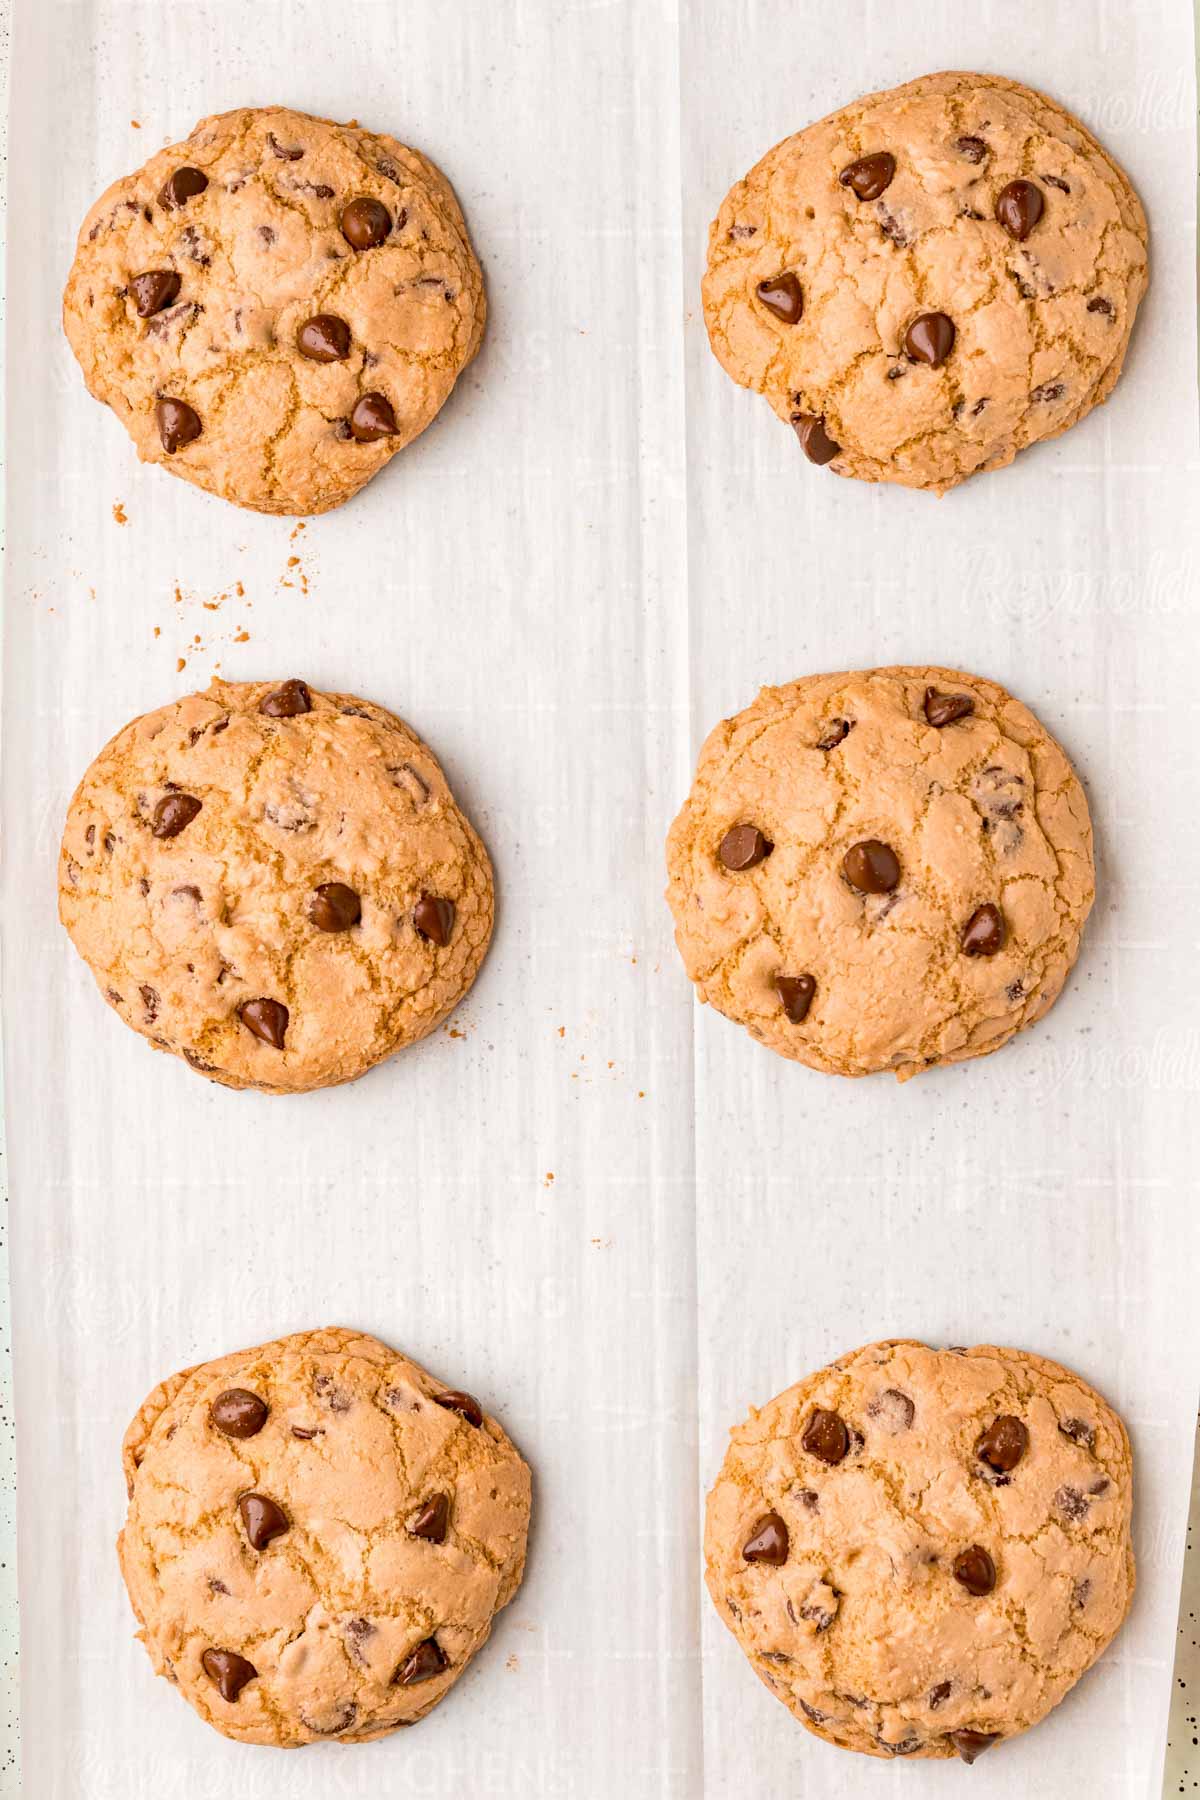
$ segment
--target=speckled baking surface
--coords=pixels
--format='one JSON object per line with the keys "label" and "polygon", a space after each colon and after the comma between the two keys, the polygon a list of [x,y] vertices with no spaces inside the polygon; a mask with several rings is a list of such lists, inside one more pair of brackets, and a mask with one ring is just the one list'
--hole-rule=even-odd
{"label": "speckled baking surface", "polygon": [[[22,253],[9,270],[13,338],[5,615],[5,986],[20,1446],[26,1793],[47,1800],[325,1800],[332,1794],[655,1800],[855,1800],[897,1792],[1148,1800],[1162,1783],[1200,1345],[1192,1288],[1200,1249],[1191,1173],[1197,1089],[1196,844],[1181,828],[1200,782],[1195,703],[1194,79],[1187,0],[993,7],[935,0],[913,15],[745,0],[470,0],[462,6],[302,0],[17,0],[13,146]],[[1001,1336],[1074,1364],[1124,1412],[1137,1448],[1140,1589],[1127,1631],[1050,1721],[973,1770],[865,1763],[810,1740],[755,1681],[700,1599],[697,1518],[730,1422],[828,1356],[889,1330],[950,1342]],[[1051,1019],[989,1061],[908,1084],[840,1084],[776,1062],[691,1002],[662,905],[662,842],[706,728],[768,681],[859,662],[963,663],[1004,682],[1063,737],[1090,789],[1105,887],[1076,975]],[[764,407],[729,384],[705,346],[697,292],[708,222],[727,187],[774,139],[854,96],[941,66],[980,66],[1044,85],[1081,113],[1135,176],[1155,232],[1155,284],[1115,399],[1066,438],[944,502],[823,481]],[[231,679],[295,675],[378,697],[428,735],[497,859],[497,943],[451,1028],[351,1089],[284,1102],[222,1092],[148,1049],[103,1010],[53,922],[53,856],[70,787],[103,740],[136,712],[205,683],[216,665]],[[332,1319],[369,1329],[482,1395],[534,1464],[538,1508],[527,1583],[450,1703],[389,1743],[276,1757],[216,1740],[147,1668],[111,1553],[124,1506],[116,1444],[150,1384],[194,1358]],[[307,527],[239,515],[134,461],[119,425],[87,398],[58,328],[57,299],[78,221],[101,187],[216,107],[276,100],[399,132],[436,157],[461,197],[487,278],[493,322],[482,352],[434,427],[351,505]],[[1181,1662],[1171,1753],[1195,1757],[1191,1676]],[[1166,1792],[1192,1792],[1200,1774],[1172,1763]]]}

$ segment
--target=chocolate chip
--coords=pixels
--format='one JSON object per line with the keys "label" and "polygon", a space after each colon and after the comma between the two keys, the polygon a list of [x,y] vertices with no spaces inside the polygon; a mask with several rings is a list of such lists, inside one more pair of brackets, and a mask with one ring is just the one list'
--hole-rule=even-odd
{"label": "chocolate chip", "polygon": [[284,1048],[285,1036],[289,1021],[289,1012],[287,1006],[270,998],[256,998],[244,1002],[237,1011],[243,1025],[257,1038],[272,1047],[280,1050]]}
{"label": "chocolate chip", "polygon": [[483,1411],[478,1401],[471,1395],[459,1390],[449,1390],[432,1397],[435,1403],[442,1407],[460,1414],[473,1426],[477,1428],[483,1424]]}
{"label": "chocolate chip", "polygon": [[1007,233],[1017,241],[1025,241],[1042,216],[1044,208],[1044,200],[1041,190],[1029,180],[1018,179],[1007,184],[998,194],[995,204],[995,216]]}
{"label": "chocolate chip", "polygon": [[308,1428],[292,1425],[291,1434],[293,1438],[304,1441],[311,1441],[319,1435],[322,1428]]}
{"label": "chocolate chip", "polygon": [[373,442],[396,433],[398,429],[392,405],[384,395],[373,392],[362,396],[356,403],[350,415],[349,425],[352,436],[359,442]]}
{"label": "chocolate chip", "polygon": [[992,1558],[984,1548],[974,1544],[956,1555],[953,1565],[953,1576],[973,1597],[982,1597],[992,1592],[996,1584],[996,1572]]}
{"label": "chocolate chip", "polygon": [[203,192],[209,184],[207,176],[200,170],[192,166],[183,166],[173,172],[158,194],[158,202],[164,209],[171,210],[184,206],[189,199]]}
{"label": "chocolate chip", "polygon": [[945,362],[954,345],[956,333],[952,320],[944,313],[932,312],[918,315],[910,324],[906,332],[904,342],[905,352],[911,361],[924,363],[936,369]]}
{"label": "chocolate chip", "polygon": [[305,151],[300,147],[289,147],[281,145],[276,138],[273,132],[267,132],[267,142],[273,154],[279,159],[291,162],[302,159]]}
{"label": "chocolate chip", "polygon": [[803,294],[798,277],[793,272],[785,272],[777,276],[762,281],[757,285],[756,294],[762,304],[782,322],[789,325],[798,324],[803,312]]}
{"label": "chocolate chip", "polygon": [[939,692],[935,687],[929,686],[925,692],[924,711],[928,723],[937,729],[941,729],[956,721],[973,714],[975,702],[972,696],[965,694],[948,694]]}
{"label": "chocolate chip", "polygon": [[891,846],[873,839],[860,841],[849,848],[842,859],[842,869],[846,878],[855,889],[863,893],[880,894],[892,891],[900,880],[900,864]]}
{"label": "chocolate chip", "polygon": [[248,1493],[241,1496],[238,1503],[239,1512],[251,1546],[257,1551],[264,1551],[273,1539],[286,1533],[289,1528],[288,1519],[280,1507],[271,1499],[258,1493]]}
{"label": "chocolate chip", "polygon": [[819,1408],[812,1412],[801,1439],[802,1446],[807,1452],[831,1466],[839,1464],[845,1458],[850,1446],[849,1434],[843,1420],[836,1412]]}
{"label": "chocolate chip", "polygon": [[313,892],[308,906],[308,917],[313,925],[324,932],[342,932],[350,929],[361,920],[361,903],[358,894],[351,888],[341,883],[320,884]]}
{"label": "chocolate chip", "polygon": [[133,276],[129,284],[134,296],[138,317],[147,318],[157,313],[174,301],[180,289],[181,279],[177,272],[170,270],[148,271]]}
{"label": "chocolate chip", "polygon": [[346,321],[336,315],[321,313],[307,319],[297,333],[297,348],[305,358],[323,363],[343,360],[349,355],[351,346],[351,331]]}
{"label": "chocolate chip", "polygon": [[950,1697],[952,1690],[952,1683],[947,1680],[939,1683],[932,1688],[928,1696],[928,1705],[931,1710],[936,1710]]}
{"label": "chocolate chip", "polygon": [[955,147],[957,151],[971,162],[976,164],[983,163],[988,153],[988,146],[984,140],[976,136],[964,135],[955,140]]}
{"label": "chocolate chip", "polygon": [[228,1650],[211,1648],[204,1651],[201,1660],[204,1671],[226,1702],[235,1703],[243,1689],[258,1673],[253,1664],[238,1654]]}
{"label": "chocolate chip", "polygon": [[783,1011],[789,1022],[798,1025],[807,1017],[815,994],[816,982],[811,973],[792,976],[777,974],[775,978],[775,986],[780,998]]}
{"label": "chocolate chip", "polygon": [[868,1416],[879,1421],[882,1426],[894,1435],[911,1428],[915,1415],[915,1406],[911,1398],[901,1390],[890,1388],[883,1391],[871,1401],[867,1409]]}
{"label": "chocolate chip", "polygon": [[895,157],[891,153],[884,151],[869,154],[857,159],[841,170],[838,179],[841,185],[850,189],[860,201],[874,201],[889,187],[895,173],[896,165]]}
{"label": "chocolate chip", "polygon": [[297,716],[310,712],[312,708],[310,692],[306,683],[299,679],[290,679],[281,686],[265,695],[259,704],[258,711],[263,715],[276,718]]}
{"label": "chocolate chip", "polygon": [[1071,1602],[1072,1608],[1081,1610],[1087,1605],[1091,1591],[1091,1582],[1088,1578],[1076,1579],[1073,1583]]}
{"label": "chocolate chip", "polygon": [[819,1725],[826,1723],[829,1715],[810,1705],[801,1698],[799,1703],[802,1710],[812,1723]]}
{"label": "chocolate chip", "polygon": [[817,749],[828,752],[837,747],[849,734],[853,726],[853,721],[838,719],[833,721],[830,727],[817,742]]}
{"label": "chocolate chip", "polygon": [[1005,921],[999,908],[991,903],[985,903],[974,911],[963,930],[960,943],[963,954],[970,956],[994,956],[1004,947],[1007,934]]}
{"label": "chocolate chip", "polygon": [[1058,1429],[1065,1438],[1090,1451],[1095,1446],[1095,1430],[1090,1424],[1078,1418],[1073,1417],[1059,1422]]}
{"label": "chocolate chip", "polygon": [[1066,390],[1065,383],[1059,382],[1041,384],[1033,389],[1030,394],[1030,402],[1041,403],[1053,403],[1062,397]]}
{"label": "chocolate chip", "polygon": [[757,866],[770,854],[774,846],[757,827],[745,824],[740,824],[731,828],[722,839],[718,847],[717,855],[722,864],[730,870],[740,872]]}
{"label": "chocolate chip", "polygon": [[1095,296],[1088,301],[1087,308],[1088,313],[1102,314],[1110,318],[1115,317],[1115,309],[1112,302],[1103,296]]}
{"label": "chocolate chip", "polygon": [[410,1535],[439,1544],[443,1543],[447,1532],[450,1508],[449,1496],[444,1493],[438,1493],[424,1503],[409,1529]]}
{"label": "chocolate chip", "polygon": [[421,1643],[398,1668],[393,1678],[395,1684],[402,1686],[411,1686],[438,1675],[448,1667],[447,1659],[434,1638],[429,1638]]}
{"label": "chocolate chip", "polygon": [[787,1528],[782,1518],[773,1511],[760,1516],[754,1523],[742,1548],[743,1559],[748,1563],[760,1562],[777,1567],[785,1563],[788,1555],[789,1539]]}
{"label": "chocolate chip", "polygon": [[143,985],[138,989],[146,1011],[146,1023],[152,1023],[156,1020],[161,997],[152,986]]}
{"label": "chocolate chip", "polygon": [[163,796],[156,804],[152,819],[152,835],[160,840],[177,837],[197,815],[202,808],[202,802],[194,796],[184,793],[170,793]]}
{"label": "chocolate chip", "polygon": [[165,397],[156,401],[155,416],[161,441],[168,454],[172,454],[201,435],[202,427],[201,420],[193,408],[185,402],[176,398]]}
{"label": "chocolate chip", "polygon": [[258,1434],[265,1424],[268,1416],[268,1405],[256,1394],[240,1387],[221,1392],[211,1403],[209,1413],[212,1424],[225,1435],[237,1439],[248,1439]]}
{"label": "chocolate chip", "polygon": [[999,1415],[981,1435],[975,1444],[975,1453],[987,1466],[1000,1473],[1010,1473],[1023,1458],[1030,1442],[1028,1429],[1020,1419],[1012,1415]]}
{"label": "chocolate chip", "polygon": [[452,902],[424,892],[413,910],[413,923],[419,935],[439,947],[445,947],[449,943],[455,918],[455,908]]}
{"label": "chocolate chip", "polygon": [[345,239],[355,250],[364,251],[382,244],[391,230],[391,218],[386,207],[376,199],[358,198],[347,204],[340,215],[340,228]]}
{"label": "chocolate chip", "polygon": [[986,1733],[967,1728],[949,1732],[947,1737],[963,1762],[969,1765],[973,1764],[977,1757],[999,1740],[1001,1733]]}
{"label": "chocolate chip", "polygon": [[822,416],[796,412],[791,415],[790,421],[808,459],[817,466],[824,466],[839,454],[841,447],[826,432]]}
{"label": "chocolate chip", "polygon": [[1079,1521],[1085,1516],[1090,1506],[1090,1500],[1079,1489],[1065,1484],[1056,1491],[1053,1503],[1056,1509],[1068,1520]]}

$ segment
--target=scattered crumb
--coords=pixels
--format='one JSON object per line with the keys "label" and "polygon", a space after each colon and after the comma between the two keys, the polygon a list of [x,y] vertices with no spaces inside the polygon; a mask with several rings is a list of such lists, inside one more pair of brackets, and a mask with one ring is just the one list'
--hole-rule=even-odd
{"label": "scattered crumb", "polygon": [[547,1188],[554,1183],[555,1175],[553,1171],[549,1171],[545,1175],[544,1180],[544,1184]]}
{"label": "scattered crumb", "polygon": [[156,639],[161,635],[161,628],[157,625],[153,627],[153,634]]}
{"label": "scattered crumb", "polygon": [[124,509],[123,504],[119,501],[115,501],[112,507],[112,517],[117,524],[123,525],[128,523],[128,519]]}
{"label": "scattered crumb", "polygon": [[182,672],[186,667],[186,659],[181,657],[177,659],[176,668],[178,672]]}
{"label": "scattered crumb", "polygon": [[559,1035],[560,1039],[565,1037],[565,1027],[561,1026],[557,1028],[557,1034]]}
{"label": "scattered crumb", "polygon": [[130,122],[131,127],[135,129],[141,129],[141,122],[135,119],[131,119]]}
{"label": "scattered crumb", "polygon": [[515,1672],[519,1669],[519,1662],[517,1654],[513,1653],[508,1656],[505,1666],[508,1671]]}
{"label": "scattered crumb", "polygon": [[466,1035],[456,1027],[447,1026],[446,1031],[448,1036],[454,1039],[463,1039]]}
{"label": "scattered crumb", "polygon": [[645,1090],[638,1090],[637,1096],[640,1100],[645,1097]]}
{"label": "scattered crumb", "polygon": [[234,635],[233,643],[244,643],[250,641],[250,634],[244,628]]}

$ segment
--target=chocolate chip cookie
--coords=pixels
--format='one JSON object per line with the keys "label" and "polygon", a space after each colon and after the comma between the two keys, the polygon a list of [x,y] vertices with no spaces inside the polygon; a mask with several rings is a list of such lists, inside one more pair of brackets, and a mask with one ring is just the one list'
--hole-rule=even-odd
{"label": "chocolate chip cookie", "polygon": [[891,1069],[903,1080],[929,1067],[989,1053],[1050,1009],[1075,959],[1095,890],[1091,826],[1084,793],[1062,749],[1027,709],[992,682],[941,668],[889,668],[804,679],[763,691],[748,709],[716,726],[703,746],[693,788],[668,837],[669,897],[680,954],[700,996],[778,1053],[827,1072],[856,1076]]}
{"label": "chocolate chip cookie", "polygon": [[486,850],[455,802],[434,755],[401,719],[359,698],[322,693],[295,678],[280,684],[222,682],[141,717],[118,734],[95,759],[71,801],[59,860],[60,917],[111,1006],[157,1048],[173,1052],[215,1081],[279,1094],[346,1082],[434,1029],[470,987],[486,951],[493,921],[493,879]]}
{"label": "chocolate chip cookie", "polygon": [[522,1578],[531,1499],[530,1472],[504,1431],[468,1393],[452,1389],[373,1338],[331,1328],[293,1336],[192,1368],[165,1381],[146,1400],[126,1433],[123,1450],[130,1508],[117,1545],[126,1585],[152,1663],[215,1729],[242,1742],[289,1747],[326,1739],[357,1743],[416,1722],[443,1698],[488,1637],[494,1616],[512,1598]]}
{"label": "chocolate chip cookie", "polygon": [[707,1583],[714,1602],[762,1680],[810,1730],[831,1743],[881,1757],[958,1757],[968,1762],[1043,1718],[1105,1650],[1128,1612],[1135,1584],[1131,1536],[1131,1449],[1122,1421],[1078,1375],[1030,1353],[988,1346],[941,1352],[911,1341],[871,1344],[786,1390],[738,1427],[708,1502],[705,1540]]}
{"label": "chocolate chip cookie", "polygon": [[855,102],[778,144],[729,192],[711,229],[702,301],[713,352],[735,381],[760,393],[795,430],[808,461],[842,475],[944,492],[978,471],[1003,467],[1020,449],[1063,432],[1108,396],[1120,372],[1148,272],[1146,218],[1129,180],[1080,122],[1047,97],[1005,79],[943,72]]}
{"label": "chocolate chip cookie", "polygon": [[156,153],[141,170],[111,186],[85,218],[64,297],[64,327],[92,394],[112,407],[133,439],[140,457],[242,506],[269,513],[314,514],[343,503],[432,421],[481,341],[486,311],[481,273],[456,198],[444,177],[424,156],[389,137],[276,107],[235,111],[202,120],[187,140]]}

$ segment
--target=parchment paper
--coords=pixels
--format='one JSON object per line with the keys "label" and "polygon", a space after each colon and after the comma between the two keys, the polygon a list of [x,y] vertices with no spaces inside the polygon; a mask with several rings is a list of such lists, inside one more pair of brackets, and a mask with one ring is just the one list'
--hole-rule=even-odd
{"label": "parchment paper", "polygon": [[[1161,1770],[1200,1343],[1193,1316],[1196,1043],[1193,624],[1196,583],[1191,21],[1186,5],[855,8],[602,0],[408,1],[16,0],[11,137],[4,804],[5,991],[19,1445],[25,1791],[41,1800],[214,1800],[345,1795],[523,1797],[942,1794],[963,1771],[849,1759],[807,1737],[757,1683],[699,1590],[698,1510],[732,1422],[811,1365],[882,1334],[1015,1341],[1078,1365],[1124,1410],[1138,1444],[1142,1585],[1133,1619],[1106,1662],[1037,1734],[970,1772],[973,1794],[1146,1796]],[[839,1084],[771,1060],[727,1022],[697,1012],[670,943],[661,846],[704,730],[765,682],[816,669],[920,658],[964,664],[1008,683],[1063,736],[1089,786],[1102,853],[1104,893],[1071,991],[1045,1025],[992,1060],[908,1085]],[[762,404],[734,389],[707,354],[695,296],[708,221],[726,188],[774,139],[856,94],[940,66],[975,65],[1040,82],[1079,110],[1129,165],[1154,222],[1156,274],[1128,373],[1109,407],[1060,443],[946,501],[822,480]],[[291,676],[370,695],[404,714],[434,745],[497,863],[499,929],[479,982],[446,1031],[350,1088],[288,1101],[225,1092],[148,1049],[105,1008],[55,922],[54,860],[67,798],[91,755],[129,716],[204,683],[215,668],[232,677]],[[534,1464],[537,1514],[527,1581],[467,1678],[417,1733],[286,1757],[221,1741],[148,1671],[111,1550],[125,1507],[117,1443],[143,1393],[175,1366],[324,1321],[371,1329],[486,1401]],[[388,129],[432,154],[458,188],[488,280],[492,316],[484,349],[436,425],[351,504],[305,528],[237,512],[137,463],[118,423],[87,397],[57,323],[77,223],[97,191],[210,110],[274,100]]]}

